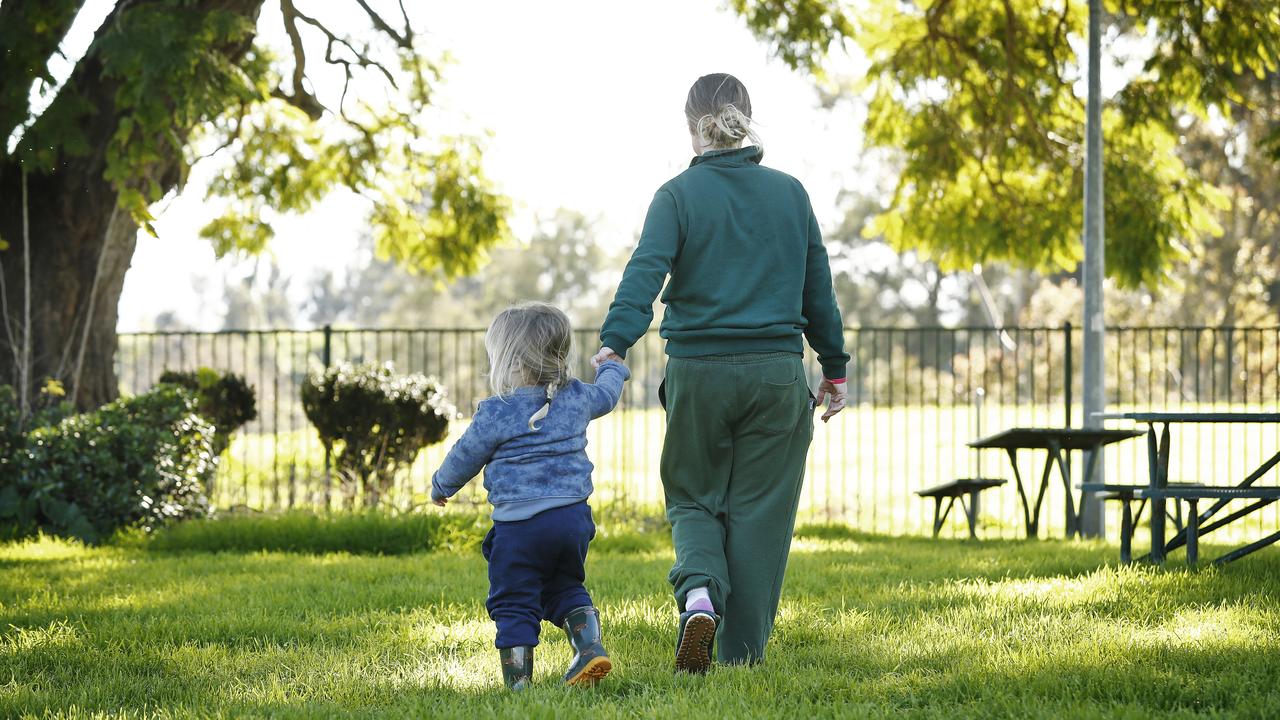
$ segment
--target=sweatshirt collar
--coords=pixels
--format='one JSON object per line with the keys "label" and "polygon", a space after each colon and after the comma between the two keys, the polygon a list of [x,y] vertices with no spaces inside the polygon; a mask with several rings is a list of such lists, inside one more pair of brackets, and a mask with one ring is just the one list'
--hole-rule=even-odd
{"label": "sweatshirt collar", "polygon": [[741,165],[749,162],[759,164],[763,156],[763,149],[758,146],[752,145],[747,147],[712,151],[707,152],[693,158],[691,162],[690,167],[703,163],[713,163],[719,165]]}

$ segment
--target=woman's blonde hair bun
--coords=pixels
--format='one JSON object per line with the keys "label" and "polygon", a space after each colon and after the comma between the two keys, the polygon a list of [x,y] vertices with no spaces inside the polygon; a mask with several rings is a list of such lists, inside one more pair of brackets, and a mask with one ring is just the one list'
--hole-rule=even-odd
{"label": "woman's blonde hair bun", "polygon": [[754,130],[750,97],[744,85],[735,77],[726,73],[715,73],[700,77],[690,88],[686,102],[685,111],[690,132],[696,134],[702,145],[710,149],[736,148],[743,140],[749,140],[753,145],[762,146],[762,142]]}

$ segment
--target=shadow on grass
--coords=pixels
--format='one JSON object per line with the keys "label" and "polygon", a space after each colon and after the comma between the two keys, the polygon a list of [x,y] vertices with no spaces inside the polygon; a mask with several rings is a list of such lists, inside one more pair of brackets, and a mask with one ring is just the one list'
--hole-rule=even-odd
{"label": "shadow on grass", "polygon": [[389,715],[567,716],[606,712],[606,717],[666,714],[693,707],[692,715],[973,714],[1009,716],[1069,714],[1070,708],[1133,708],[1133,714],[1221,710],[1262,717],[1280,676],[1280,557],[1271,551],[1225,569],[1198,571],[1112,566],[1113,548],[1100,544],[1053,541],[941,541],[800,528],[769,660],[760,668],[723,669],[702,680],[670,676],[674,613],[665,579],[671,552],[592,552],[587,582],[605,615],[606,638],[622,669],[593,694],[559,692],[554,678],[570,654],[557,630],[545,626],[537,690],[521,700],[502,692],[483,601],[487,586],[483,561],[475,551],[389,556],[145,552],[125,549],[78,550],[65,557],[12,566],[0,578],[0,670],[12,680],[0,693],[0,715],[88,709],[145,712],[183,708],[233,715]]}

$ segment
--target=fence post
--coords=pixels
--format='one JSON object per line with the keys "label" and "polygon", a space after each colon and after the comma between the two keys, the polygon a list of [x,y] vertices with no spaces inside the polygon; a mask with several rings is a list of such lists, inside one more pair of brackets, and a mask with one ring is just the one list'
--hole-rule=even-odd
{"label": "fence post", "polygon": [[[1072,428],[1073,414],[1073,382],[1074,376],[1073,357],[1072,325],[1069,321],[1064,323],[1062,328],[1064,335],[1064,428]],[[1066,468],[1066,478],[1068,485],[1067,493],[1071,492],[1070,487],[1073,476],[1073,456],[1072,452],[1065,452]],[[1082,518],[1084,510],[1084,505],[1086,494],[1082,493],[1080,511]],[[1085,463],[1090,462],[1086,456]]]}
{"label": "fence post", "polygon": [[[331,507],[331,451],[326,445],[324,464],[324,509],[327,513]],[[330,368],[332,360],[332,328],[330,324],[324,324],[323,329],[322,364],[325,371]]]}
{"label": "fence post", "polygon": [[1064,427],[1072,427],[1073,395],[1073,359],[1072,326],[1070,322],[1065,322],[1063,328],[1065,343],[1064,389],[1065,409]]}

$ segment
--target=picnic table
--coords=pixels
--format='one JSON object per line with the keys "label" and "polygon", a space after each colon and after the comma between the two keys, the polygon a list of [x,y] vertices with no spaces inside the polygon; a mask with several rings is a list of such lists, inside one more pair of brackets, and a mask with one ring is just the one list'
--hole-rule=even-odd
{"label": "picnic table", "polygon": [[[1059,470],[1066,493],[1066,531],[1068,537],[1080,532],[1080,517],[1073,499],[1070,478],[1071,471],[1065,457],[1072,451],[1086,452],[1085,483],[1092,481],[1099,452],[1104,446],[1142,435],[1142,431],[1096,428],[1016,427],[967,443],[971,447],[977,449],[1001,449],[1005,451],[1012,465],[1018,494],[1022,504],[1028,537],[1037,537],[1042,504],[1055,467]],[[1017,461],[1017,451],[1036,449],[1048,451],[1034,507],[1029,502]]]}
{"label": "picnic table", "polygon": [[[1149,478],[1146,486],[1105,485],[1086,482],[1082,487],[1085,492],[1119,492],[1126,505],[1121,542],[1121,561],[1129,561],[1128,549],[1135,526],[1128,506],[1131,499],[1140,498],[1150,506],[1151,561],[1162,563],[1170,552],[1185,545],[1189,564],[1198,562],[1198,537],[1242,518],[1280,499],[1280,486],[1255,487],[1254,483],[1280,462],[1280,452],[1276,452],[1235,486],[1169,482],[1170,424],[1230,423],[1237,424],[1280,423],[1280,413],[1234,412],[1123,412],[1118,413],[1099,413],[1094,416],[1104,420],[1127,420],[1147,424]],[[1178,530],[1173,538],[1166,541],[1166,500],[1185,501],[1189,507],[1188,522]],[[1280,531],[1244,546],[1215,559],[1215,565],[1230,562],[1280,541]],[[1233,500],[1254,500],[1249,505],[1209,522]],[[1197,508],[1200,500],[1213,500],[1213,504],[1201,514]]]}

